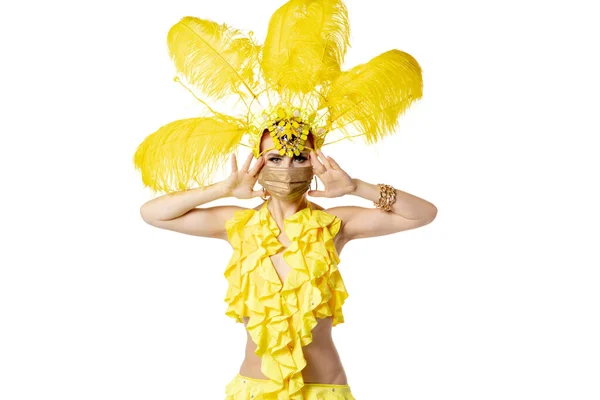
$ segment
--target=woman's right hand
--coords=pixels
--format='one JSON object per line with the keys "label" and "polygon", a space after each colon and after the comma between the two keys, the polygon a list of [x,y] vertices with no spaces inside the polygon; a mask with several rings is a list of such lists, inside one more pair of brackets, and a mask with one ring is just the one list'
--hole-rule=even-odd
{"label": "woman's right hand", "polygon": [[264,157],[259,157],[252,168],[253,169],[249,169],[253,157],[252,153],[249,154],[242,167],[240,170],[238,170],[236,157],[233,152],[230,159],[231,161],[231,167],[232,171],[229,177],[223,181],[224,188],[227,196],[232,196],[241,199],[246,199],[263,196],[263,190],[253,190],[255,184],[258,178],[258,175],[264,164]]}

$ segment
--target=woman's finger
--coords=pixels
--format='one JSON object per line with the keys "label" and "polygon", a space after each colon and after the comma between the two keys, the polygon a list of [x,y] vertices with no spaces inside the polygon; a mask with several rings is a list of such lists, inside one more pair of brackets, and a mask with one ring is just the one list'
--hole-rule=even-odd
{"label": "woman's finger", "polygon": [[231,160],[231,165],[232,173],[238,172],[237,171],[237,162],[236,158],[235,153],[232,153],[230,158]]}
{"label": "woman's finger", "polygon": [[312,165],[314,170],[317,175],[320,175],[326,171],[326,168],[322,165],[318,159],[317,155],[312,151],[310,153],[311,166]]}
{"label": "woman's finger", "polygon": [[309,190],[307,194],[312,197],[326,197],[325,195],[325,191],[313,190]]}
{"label": "woman's finger", "polygon": [[321,150],[317,150],[318,154],[322,160],[323,161],[323,165],[328,169],[331,169],[332,167],[330,163],[329,162],[328,158],[323,154]]}
{"label": "woman's finger", "polygon": [[252,153],[250,153],[244,163],[240,172],[247,173],[250,166],[251,161],[253,156]]}
{"label": "woman's finger", "polygon": [[327,157],[330,163],[334,169],[341,169],[339,165],[332,157],[329,156]]}
{"label": "woman's finger", "polygon": [[255,177],[257,173],[261,170],[264,164],[264,157],[262,156],[258,158],[258,159],[248,173],[249,176]]}

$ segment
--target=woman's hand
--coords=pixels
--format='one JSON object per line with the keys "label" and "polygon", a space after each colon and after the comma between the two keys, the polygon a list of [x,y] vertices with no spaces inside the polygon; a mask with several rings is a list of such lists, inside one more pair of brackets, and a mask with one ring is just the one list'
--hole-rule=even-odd
{"label": "woman's hand", "polygon": [[259,157],[250,171],[249,169],[253,156],[251,152],[247,158],[241,169],[238,172],[237,162],[235,154],[231,154],[231,174],[223,183],[226,196],[232,196],[241,199],[246,199],[263,196],[263,190],[253,190],[255,184],[258,178],[258,174],[264,165],[264,157]]}
{"label": "woman's hand", "polygon": [[[356,190],[357,185],[351,177],[329,156],[326,157],[319,149],[316,155],[312,150],[310,153],[310,160],[314,170],[319,179],[323,182],[325,189],[324,191],[309,190],[307,194],[314,197],[338,197],[352,193]],[[318,159],[321,158],[322,162]]]}

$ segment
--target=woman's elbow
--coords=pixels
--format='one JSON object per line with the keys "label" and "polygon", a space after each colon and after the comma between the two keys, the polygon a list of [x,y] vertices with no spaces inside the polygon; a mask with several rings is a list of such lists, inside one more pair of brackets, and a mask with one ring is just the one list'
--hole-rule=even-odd
{"label": "woman's elbow", "polygon": [[149,208],[145,202],[140,208],[140,215],[144,222],[149,223],[147,224],[153,225],[153,221],[155,221],[155,217],[151,212]]}
{"label": "woman's elbow", "polygon": [[427,213],[424,219],[426,221],[425,225],[430,223],[434,221],[437,215],[438,209],[432,204],[431,203],[431,208]]}

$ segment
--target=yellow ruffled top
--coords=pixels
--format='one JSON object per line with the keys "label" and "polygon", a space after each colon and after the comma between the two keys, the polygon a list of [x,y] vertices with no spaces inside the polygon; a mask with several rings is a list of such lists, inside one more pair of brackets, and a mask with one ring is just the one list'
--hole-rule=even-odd
{"label": "yellow ruffled top", "polygon": [[[224,274],[229,283],[225,299],[228,304],[226,315],[243,324],[243,317],[250,317],[246,328],[257,346],[255,353],[261,357],[261,370],[269,379],[269,384],[264,387],[263,393],[252,400],[304,400],[301,389],[304,385],[301,371],[307,365],[301,348],[312,342],[312,328],[317,325],[317,318],[333,317],[332,326],[344,322],[342,307],[348,295],[341,275],[337,267],[339,258],[333,242],[340,229],[341,219],[322,210],[313,210],[309,202],[307,207],[284,220],[284,231],[291,243],[286,249],[278,240],[280,229],[271,215],[265,202],[259,210],[251,209],[238,210],[226,223],[228,238],[234,250]],[[291,269],[282,284],[270,257],[284,249],[283,258]]]}

